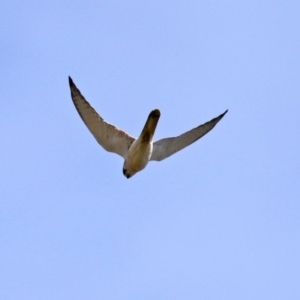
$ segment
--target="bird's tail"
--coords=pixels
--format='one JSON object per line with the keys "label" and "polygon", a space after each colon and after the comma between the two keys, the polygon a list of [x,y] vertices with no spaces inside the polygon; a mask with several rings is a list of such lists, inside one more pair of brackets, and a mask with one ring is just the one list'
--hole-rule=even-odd
{"label": "bird's tail", "polygon": [[140,136],[142,143],[148,143],[152,141],[155,131],[157,125],[160,117],[160,112],[158,109],[154,109],[156,110],[151,111],[145,124]]}

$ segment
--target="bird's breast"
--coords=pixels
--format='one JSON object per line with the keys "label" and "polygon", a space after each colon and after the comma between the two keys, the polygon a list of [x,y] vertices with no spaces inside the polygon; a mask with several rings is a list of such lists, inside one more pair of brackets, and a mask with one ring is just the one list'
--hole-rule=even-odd
{"label": "bird's breast", "polygon": [[128,151],[126,160],[127,162],[127,168],[132,170],[136,172],[142,170],[146,166],[150,159],[153,147],[152,143],[143,143],[138,140],[140,139],[138,139],[133,142]]}

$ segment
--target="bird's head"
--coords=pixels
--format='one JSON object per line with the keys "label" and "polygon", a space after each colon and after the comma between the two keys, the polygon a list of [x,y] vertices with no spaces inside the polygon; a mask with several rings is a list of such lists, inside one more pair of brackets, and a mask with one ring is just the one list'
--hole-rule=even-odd
{"label": "bird's head", "polygon": [[136,170],[132,170],[129,165],[128,166],[126,161],[125,159],[123,166],[123,175],[128,179],[132,177],[137,171]]}
{"label": "bird's head", "polygon": [[123,167],[123,174],[128,180],[132,175],[128,173],[127,169]]}
{"label": "bird's head", "polygon": [[132,171],[128,169],[127,164],[125,159],[123,167],[123,175],[128,179],[136,173],[134,172],[135,173],[130,172]]}
{"label": "bird's head", "polygon": [[127,169],[126,167],[123,167],[123,175],[128,179],[130,178],[138,172],[136,171]]}

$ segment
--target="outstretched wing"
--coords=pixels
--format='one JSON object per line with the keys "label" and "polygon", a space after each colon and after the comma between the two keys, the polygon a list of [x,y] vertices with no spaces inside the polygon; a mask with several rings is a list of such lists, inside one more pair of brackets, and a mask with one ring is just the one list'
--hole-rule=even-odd
{"label": "outstretched wing", "polygon": [[221,120],[228,110],[227,109],[224,113],[208,122],[197,127],[177,137],[165,138],[155,142],[153,145],[152,155],[150,160],[160,161],[166,158],[188,146],[193,143],[199,139],[211,130]]}
{"label": "outstretched wing", "polygon": [[123,131],[112,125],[104,121],[103,119],[95,110],[83,96],[70,77],[69,78],[69,83],[71,91],[71,96],[74,104],[81,118],[100,145],[107,151],[116,153],[125,158],[129,147],[135,139]]}

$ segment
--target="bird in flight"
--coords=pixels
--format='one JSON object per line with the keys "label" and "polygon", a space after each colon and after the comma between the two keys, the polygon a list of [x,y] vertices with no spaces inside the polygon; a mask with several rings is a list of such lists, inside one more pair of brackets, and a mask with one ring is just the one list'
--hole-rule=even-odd
{"label": "bird in flight", "polygon": [[160,112],[158,108],[151,111],[143,128],[140,135],[137,139],[131,136],[113,125],[106,122],[96,111],[83,96],[69,76],[69,83],[71,91],[71,96],[74,104],[81,118],[100,145],[107,151],[116,153],[124,158],[123,171],[124,176],[129,178],[146,167],[149,161],[160,161],[185,148],[199,139],[211,130],[221,120],[228,110],[217,117],[176,137],[171,137],[152,142],[155,130],[160,117]]}

